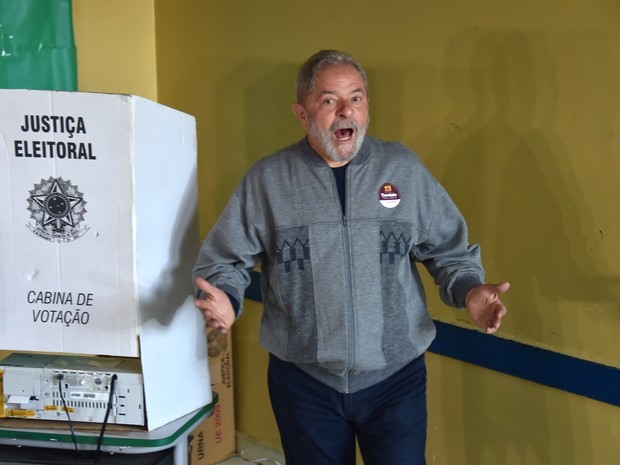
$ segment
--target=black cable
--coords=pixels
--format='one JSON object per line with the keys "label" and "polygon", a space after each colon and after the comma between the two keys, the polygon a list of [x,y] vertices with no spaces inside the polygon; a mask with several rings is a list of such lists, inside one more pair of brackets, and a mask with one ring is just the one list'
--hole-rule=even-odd
{"label": "black cable", "polygon": [[71,418],[69,412],[69,410],[65,401],[64,396],[62,390],[62,382],[64,375],[59,373],[57,376],[58,381],[59,393],[61,398],[62,404],[68,419],[72,440],[74,445],[75,451],[78,451],[78,448],[76,439]]}
{"label": "black cable", "polygon": [[95,464],[99,463],[101,453],[101,449],[106,428],[110,412],[112,408],[113,397],[114,391],[115,383],[117,379],[117,375],[113,374],[110,385],[110,390],[108,402],[104,419],[98,440],[96,452]]}

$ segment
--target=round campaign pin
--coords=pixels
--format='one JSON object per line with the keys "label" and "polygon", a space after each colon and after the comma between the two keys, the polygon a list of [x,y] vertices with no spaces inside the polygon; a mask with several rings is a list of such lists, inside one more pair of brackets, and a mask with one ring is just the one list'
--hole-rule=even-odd
{"label": "round campaign pin", "polygon": [[400,202],[400,194],[396,186],[390,183],[384,183],[381,187],[378,194],[380,203],[387,208],[393,208],[397,206]]}

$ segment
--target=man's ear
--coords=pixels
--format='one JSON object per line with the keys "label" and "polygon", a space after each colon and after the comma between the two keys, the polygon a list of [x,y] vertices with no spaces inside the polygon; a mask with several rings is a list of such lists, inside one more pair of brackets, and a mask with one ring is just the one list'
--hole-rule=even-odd
{"label": "man's ear", "polygon": [[298,103],[294,103],[292,106],[292,110],[296,117],[300,123],[304,128],[305,129],[307,129],[308,122],[306,112],[303,106],[304,105],[302,105]]}

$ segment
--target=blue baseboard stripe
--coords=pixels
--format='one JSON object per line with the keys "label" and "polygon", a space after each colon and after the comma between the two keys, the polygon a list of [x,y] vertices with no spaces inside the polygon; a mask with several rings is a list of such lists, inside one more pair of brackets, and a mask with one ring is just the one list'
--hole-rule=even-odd
{"label": "blue baseboard stripe", "polygon": [[[436,320],[437,336],[429,350],[434,353],[517,377],[620,407],[620,369],[525,344],[495,336],[490,336],[476,330],[463,328]],[[261,302],[260,273],[253,271],[251,284],[246,291],[246,298]]]}
{"label": "blue baseboard stripe", "polygon": [[441,322],[435,321],[437,336],[430,348],[432,352],[555,388],[618,406],[620,406],[620,369],[569,356],[548,350],[486,334],[476,331]]}

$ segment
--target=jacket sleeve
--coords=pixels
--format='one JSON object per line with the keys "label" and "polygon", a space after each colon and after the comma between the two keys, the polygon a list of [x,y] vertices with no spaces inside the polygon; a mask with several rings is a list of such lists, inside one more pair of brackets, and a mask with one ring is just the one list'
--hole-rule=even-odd
{"label": "jacket sleeve", "polygon": [[480,248],[477,244],[469,245],[468,240],[468,233],[465,221],[458,209],[442,186],[436,182],[434,194],[429,197],[431,215],[426,238],[417,248],[416,253],[417,257],[427,269],[439,287],[439,293],[442,301],[448,305],[459,308],[465,307],[465,296],[471,288],[484,282],[484,271],[481,263]]}
{"label": "jacket sleeve", "polygon": [[250,283],[250,272],[260,261],[263,249],[255,230],[248,220],[244,207],[239,187],[238,187],[218,220],[203,242],[195,265],[192,274],[193,279],[200,276],[228,294],[232,304],[236,300],[238,304],[237,315],[241,314],[245,290]]}

